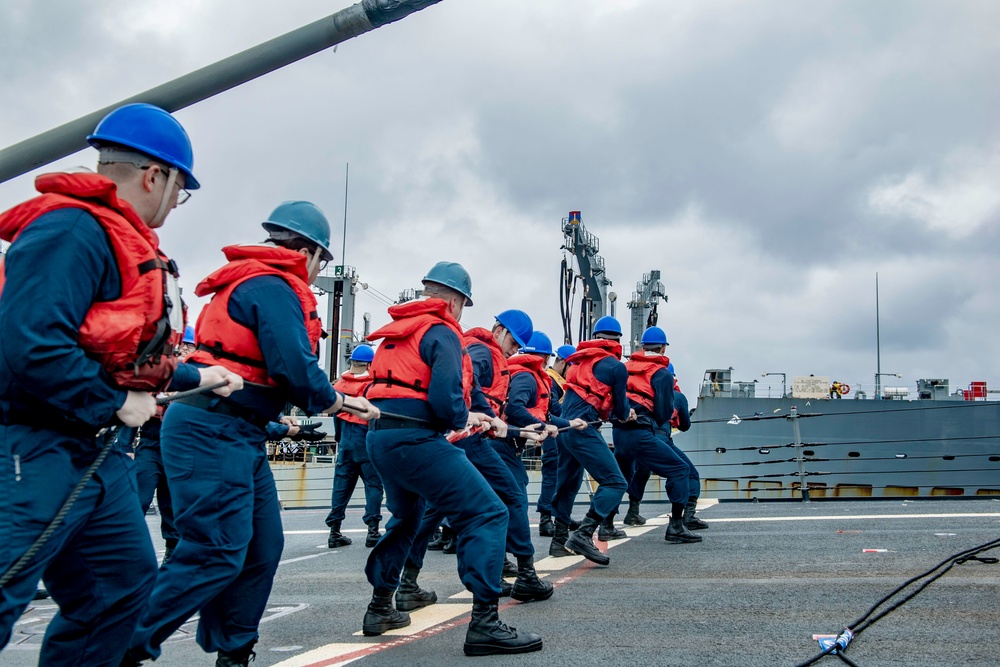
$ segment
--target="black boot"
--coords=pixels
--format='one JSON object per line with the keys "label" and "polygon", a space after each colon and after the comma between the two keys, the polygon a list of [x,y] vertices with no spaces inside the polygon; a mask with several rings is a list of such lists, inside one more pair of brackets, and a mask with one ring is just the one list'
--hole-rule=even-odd
{"label": "black boot", "polygon": [[590,510],[577,530],[570,534],[566,541],[566,548],[600,565],[608,565],[610,561],[609,557],[598,549],[593,543],[593,534],[604,518]]}
{"label": "black boot", "polygon": [[569,527],[557,519],[553,521],[554,532],[549,551],[549,556],[556,557],[570,556],[575,554],[566,548],[565,544],[569,534]]}
{"label": "black boot", "polygon": [[691,530],[700,530],[709,528],[709,524],[695,516],[697,508],[697,497],[691,497],[686,504],[683,517],[685,527]]}
{"label": "black boot", "polygon": [[468,628],[464,648],[465,655],[478,656],[501,654],[515,654],[541,650],[543,645],[541,637],[533,633],[519,632],[514,628],[508,626],[499,620],[497,611],[498,602],[474,600],[471,619]]}
{"label": "black boot", "polygon": [[328,548],[336,548],[351,545],[353,540],[343,535],[340,531],[341,527],[341,521],[336,521],[331,524],[330,530],[330,534],[328,538]]}
{"label": "black boot", "polygon": [[457,537],[455,532],[449,527],[442,527],[442,552],[446,554],[456,554],[457,550]]}
{"label": "black boot", "polygon": [[614,524],[614,512],[603,520],[598,530],[598,539],[605,542],[615,540],[623,539],[628,537],[624,530],[617,529]]}
{"label": "black boot", "polygon": [[371,548],[375,546],[382,535],[379,531],[379,521],[372,519],[368,525],[368,531],[366,536],[365,545],[367,548]]}
{"label": "black boot", "polygon": [[540,601],[548,599],[552,596],[554,589],[551,583],[539,579],[535,570],[532,556],[518,556],[517,577],[513,586],[512,598],[521,602]]}
{"label": "black boot", "polygon": [[420,569],[407,564],[401,572],[400,583],[395,595],[396,606],[397,610],[408,612],[434,604],[437,600],[436,592],[424,590],[418,586],[417,579]]}
{"label": "black boot", "polygon": [[630,500],[629,503],[629,508],[623,519],[624,525],[637,526],[646,525],[647,520],[639,514],[640,501]]}
{"label": "black boot", "polygon": [[443,537],[441,528],[438,528],[433,535],[429,541],[427,548],[428,551],[441,551],[443,547]]}
{"label": "black boot", "polygon": [[385,589],[375,589],[372,599],[367,608],[363,621],[363,635],[368,636],[378,636],[389,630],[410,626],[409,614],[397,610],[393,605],[393,592]]}
{"label": "black boot", "polygon": [[216,667],[247,667],[250,661],[254,659],[255,653],[251,650],[257,640],[254,640],[244,646],[231,652],[222,651],[218,651],[217,656]]}
{"label": "black boot", "polygon": [[552,537],[554,534],[554,528],[551,514],[545,513],[541,513],[539,523],[539,535],[542,537]]}
{"label": "black boot", "polygon": [[683,518],[678,518],[672,517],[666,530],[664,538],[667,542],[674,543],[696,543],[702,541],[702,537],[693,533],[685,527]]}
{"label": "black boot", "polygon": [[513,563],[510,559],[505,556],[502,573],[502,577],[506,578],[510,577],[514,577],[518,576],[519,572],[518,566]]}

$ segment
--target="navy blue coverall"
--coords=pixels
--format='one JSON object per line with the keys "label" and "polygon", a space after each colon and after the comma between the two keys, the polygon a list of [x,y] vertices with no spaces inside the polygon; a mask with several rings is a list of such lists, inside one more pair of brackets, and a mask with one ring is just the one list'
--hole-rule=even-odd
{"label": "navy blue coverall", "polygon": [[[555,518],[568,526],[571,521],[572,508],[582,482],[584,469],[600,484],[591,501],[591,511],[604,518],[616,510],[625,492],[627,484],[607,443],[598,428],[590,426],[582,430],[570,430],[560,434],[557,484],[552,503]],[[631,406],[626,394],[626,387],[628,375],[625,365],[616,358],[606,357],[594,364],[593,372],[597,380],[609,387],[613,401],[611,419],[622,421],[628,418]],[[597,410],[576,393],[573,389],[568,388],[562,402],[562,418],[568,421],[577,418],[592,422],[600,420]]]}
{"label": "navy blue coverall", "polygon": [[175,524],[181,538],[171,558],[161,567],[154,589],[130,643],[134,655],[159,656],[161,643],[200,609],[196,641],[207,652],[234,651],[258,639],[257,628],[263,614],[284,545],[277,492],[266,456],[266,424],[278,416],[288,401],[312,415],[334,406],[337,396],[310,346],[300,301],[288,283],[278,276],[257,276],[242,283],[230,294],[228,316],[252,331],[258,341],[269,377],[279,383],[275,388],[250,385],[226,399],[216,399],[243,411],[242,417],[182,403],[174,403],[164,415],[161,446],[170,488],[175,501]]}
{"label": "navy blue coverall", "polygon": [[149,420],[138,429],[123,426],[118,433],[119,446],[127,453],[132,452],[135,468],[137,489],[141,510],[145,515],[152,503],[155,494],[157,501],[157,507],[160,518],[160,531],[168,549],[174,549],[179,538],[173,523],[173,505],[162,459],[160,444],[160,433],[162,422],[160,418],[154,418]]}
{"label": "navy blue coverall", "polygon": [[623,474],[630,480],[636,463],[663,477],[666,492],[671,503],[686,503],[688,499],[690,467],[667,442],[658,437],[656,431],[670,428],[669,422],[674,412],[674,377],[665,367],[654,373],[651,380],[654,398],[652,412],[637,403],[635,407],[638,419],[633,422],[612,424],[616,458]]}
{"label": "navy blue coverall", "polygon": [[363,522],[367,525],[373,521],[377,523],[382,522],[381,507],[384,493],[382,483],[368,456],[366,442],[368,426],[342,420],[338,417],[335,421],[335,438],[338,444],[336,466],[331,499],[331,510],[326,518],[326,525],[331,526],[336,522],[342,522],[346,515],[346,508],[360,477],[364,485],[365,507]]}
{"label": "navy blue coverall", "polygon": [[[559,455],[559,436],[547,438],[542,444],[542,451],[541,460],[542,464],[540,493],[536,505],[536,511],[541,514],[553,514],[552,501],[556,486]],[[551,382],[551,389],[550,416],[561,416],[561,405],[560,401],[564,392],[554,378]]]}
{"label": "navy blue coverall", "polygon": [[[657,425],[656,432],[657,437],[666,442],[674,451],[689,467],[689,495],[688,500],[700,497],[701,489],[700,476],[696,467],[687,455],[673,442],[671,425]],[[651,471],[640,462],[636,461],[633,467],[634,473],[629,483],[627,492],[630,500],[641,501],[644,495],[646,485],[651,475]],[[679,424],[677,429],[685,433],[691,426],[689,404],[684,393],[674,391],[674,406],[678,413]]]}
{"label": "navy blue coverall", "polygon": [[[513,426],[522,427],[538,423],[538,419],[527,410],[536,406],[538,402],[537,384],[532,373],[528,372],[512,374],[505,413],[508,423]],[[521,459],[521,451],[516,447],[511,439],[490,441],[517,481],[522,484],[524,490],[523,503],[523,512],[526,517],[528,504],[527,493],[528,476]],[[561,428],[569,426],[569,422],[549,413],[546,423]],[[550,437],[543,441],[543,457],[545,447]],[[550,379],[552,385],[556,383]]]}
{"label": "navy blue coverall", "polygon": [[395,590],[428,506],[434,507],[444,514],[457,535],[457,563],[460,578],[479,600],[496,601],[501,593],[500,585],[508,520],[508,510],[461,448],[447,441],[443,434],[448,431],[464,429],[469,419],[462,388],[462,345],[457,335],[445,324],[430,326],[419,343],[419,356],[432,370],[426,399],[373,399],[373,404],[384,412],[409,416],[428,421],[433,426],[426,428],[379,429],[379,420],[368,430],[367,443],[369,457],[383,481],[387,506],[392,515],[386,525],[385,533],[369,555],[366,567],[367,579],[376,590]]}
{"label": "navy blue coverall", "polygon": [[[6,255],[6,282],[0,302],[0,542],[0,572],[7,572],[43,532],[104,444],[94,438],[98,430],[110,424],[127,396],[77,343],[77,334],[92,304],[121,297],[121,277],[105,231],[91,215],[79,209],[62,209],[40,216],[21,233]],[[118,665],[156,575],[156,557],[134,487],[133,464],[121,449],[113,449],[89,481],[61,525],[23,570],[0,591],[0,649],[11,640],[12,626],[34,596],[40,578],[60,609],[48,626],[38,662],[44,665]],[[179,369],[170,388],[180,390],[195,388],[200,381],[196,369]]]}

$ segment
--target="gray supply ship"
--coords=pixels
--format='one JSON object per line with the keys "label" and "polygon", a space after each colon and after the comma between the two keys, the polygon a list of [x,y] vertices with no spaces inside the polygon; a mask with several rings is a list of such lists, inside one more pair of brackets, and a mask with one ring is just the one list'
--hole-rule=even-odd
{"label": "gray supply ship", "polygon": [[919,379],[915,396],[911,397],[907,388],[885,387],[876,399],[854,391],[854,398],[836,399],[845,387],[821,377],[794,378],[792,390],[775,398],[756,396],[757,382],[732,381],[733,368],[707,370],[701,385],[691,430],[673,435],[676,444],[684,450],[699,469],[705,495],[725,499],[801,499],[803,478],[810,498],[848,498],[1000,496],[1000,401],[991,399],[986,382],[974,382],[966,389],[949,393],[948,379]]}

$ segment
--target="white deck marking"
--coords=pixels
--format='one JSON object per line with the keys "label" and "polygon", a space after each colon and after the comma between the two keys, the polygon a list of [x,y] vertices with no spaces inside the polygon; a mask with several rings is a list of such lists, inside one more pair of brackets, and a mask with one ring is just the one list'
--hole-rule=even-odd
{"label": "white deck marking", "polygon": [[[330,531],[328,529],[324,530],[297,530],[283,531],[283,535],[306,535],[319,534],[328,535]],[[367,533],[367,529],[342,529],[340,533]]]}
{"label": "white deck marking", "polygon": [[941,513],[939,514],[909,514],[833,515],[805,516],[764,517],[722,518],[704,519],[709,523],[769,522],[794,521],[850,520],[877,519],[896,519],[959,518],[990,517],[1000,517],[1000,513]]}
{"label": "white deck marking", "polygon": [[280,561],[279,564],[280,565],[311,559],[335,553],[333,550],[326,552],[284,560]]}
{"label": "white deck marking", "polygon": [[563,570],[580,563],[584,560],[583,556],[575,555],[573,556],[554,557],[550,556],[546,557],[541,560],[534,563],[536,572],[547,571],[556,571]]}
{"label": "white deck marking", "polygon": [[[472,603],[437,603],[410,613],[411,623],[408,627],[388,631],[380,635],[384,637],[413,635],[422,632],[427,629],[471,612]],[[363,632],[359,631],[352,634],[356,636],[363,636]],[[354,649],[360,648],[356,643]]]}
{"label": "white deck marking", "polygon": [[279,662],[273,667],[306,667],[320,661],[328,661],[342,655],[346,655],[355,652],[366,645],[355,643],[331,643]]}

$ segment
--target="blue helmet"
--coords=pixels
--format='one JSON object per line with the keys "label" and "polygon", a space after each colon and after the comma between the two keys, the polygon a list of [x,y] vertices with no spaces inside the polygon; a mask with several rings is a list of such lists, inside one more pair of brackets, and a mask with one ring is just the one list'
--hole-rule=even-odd
{"label": "blue helmet", "polygon": [[541,355],[549,355],[553,354],[551,341],[547,335],[540,331],[534,331],[527,346],[522,347],[520,353],[529,353]]}
{"label": "blue helmet", "polygon": [[660,327],[653,326],[646,329],[641,338],[641,344],[646,345],[669,345],[665,333]]}
{"label": "blue helmet", "polygon": [[533,333],[533,325],[531,319],[524,311],[516,310],[507,310],[496,316],[496,320],[509,331],[520,347],[525,347],[528,345]]}
{"label": "blue helmet", "polygon": [[576,348],[572,345],[565,344],[561,346],[554,351],[557,357],[564,360],[576,352]]}
{"label": "blue helmet", "polygon": [[667,367],[667,371],[673,375],[675,375],[675,371],[674,366],[672,362],[670,362]]}
{"label": "blue helmet", "polygon": [[286,201],[279,205],[262,224],[263,228],[277,238],[284,234],[290,233],[303,238],[319,246],[323,251],[323,260],[330,261],[334,256],[329,249],[331,232],[329,223],[326,217],[316,205],[306,201]]}
{"label": "blue helmet", "polygon": [[187,325],[185,328],[182,340],[182,343],[189,344],[193,345],[196,344],[195,339],[195,331],[193,326]]}
{"label": "blue helmet", "polygon": [[193,174],[193,153],[189,137],[178,121],[166,111],[153,105],[144,103],[134,103],[119,107],[108,114],[102,119],[87,140],[90,145],[98,149],[105,144],[119,145],[140,152],[177,169],[185,175],[184,187],[188,190],[200,189],[200,184]]}
{"label": "blue helmet", "polygon": [[615,318],[608,316],[606,316],[601,318],[595,323],[593,332],[595,335],[600,333],[609,334],[613,334],[619,336],[623,335],[620,323]]}
{"label": "blue helmet", "polygon": [[466,297],[465,306],[473,306],[471,277],[460,263],[442,261],[433,266],[422,280],[423,283],[432,282],[442,285],[458,292]]}
{"label": "blue helmet", "polygon": [[349,360],[361,363],[370,363],[373,361],[375,353],[373,348],[366,344],[360,344],[354,348]]}

